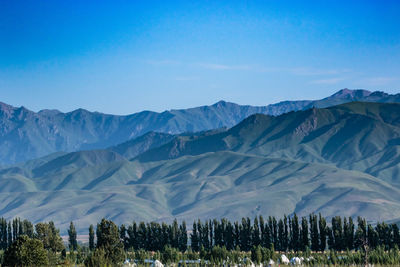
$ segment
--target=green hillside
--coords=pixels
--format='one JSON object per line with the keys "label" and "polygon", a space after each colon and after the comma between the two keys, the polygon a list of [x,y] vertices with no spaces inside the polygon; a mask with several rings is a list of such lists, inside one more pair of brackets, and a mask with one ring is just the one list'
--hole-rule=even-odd
{"label": "green hillside", "polygon": [[[276,215],[296,213],[303,215],[313,212],[321,212],[326,215],[342,214],[347,216],[362,215],[374,220],[386,220],[400,214],[400,191],[389,184],[372,176],[354,171],[348,171],[325,165],[247,155],[234,152],[218,152],[192,156],[185,156],[173,160],[141,164],[136,161],[115,161],[104,164],[79,167],[68,165],[58,172],[58,167],[43,176],[24,177],[19,174],[8,174],[8,180],[2,173],[1,211],[6,217],[21,216],[35,221],[46,220],[54,220],[63,227],[68,225],[70,220],[76,221],[78,226],[86,226],[104,216],[121,223],[133,220],[164,220],[169,221],[173,218],[192,220],[196,218],[226,217],[231,219],[259,214]],[[34,168],[31,173],[38,173]],[[12,186],[14,191],[10,193]]]}

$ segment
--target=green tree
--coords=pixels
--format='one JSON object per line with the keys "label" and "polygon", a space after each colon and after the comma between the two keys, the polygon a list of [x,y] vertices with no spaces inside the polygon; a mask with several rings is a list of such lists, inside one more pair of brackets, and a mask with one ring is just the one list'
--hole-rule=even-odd
{"label": "green tree", "polygon": [[178,254],[178,250],[175,248],[170,247],[172,246],[167,245],[163,248],[162,255],[162,261],[165,263],[176,263],[178,260],[179,255]]}
{"label": "green tree", "polygon": [[[179,244],[179,249],[181,252],[185,252],[187,248],[187,244],[188,240],[187,235],[186,223],[184,220],[181,225],[179,227],[179,236],[178,240]],[[212,231],[211,232],[212,234]]]}
{"label": "green tree", "polygon": [[[179,227],[176,219],[174,219],[171,229],[170,234],[170,239],[172,247],[177,248],[179,247],[179,235],[178,237],[179,231]],[[206,238],[208,241],[208,231],[206,234],[206,237],[203,238]]]}
{"label": "green tree", "polygon": [[381,241],[380,240],[378,232],[371,226],[373,225],[368,224],[367,229],[367,241],[369,248],[371,248],[373,249],[381,245],[384,247],[382,244],[380,244]]}
{"label": "green tree", "polygon": [[309,247],[309,236],[308,223],[306,217],[302,217],[301,236],[301,250],[304,251]]}
{"label": "green tree", "polygon": [[89,248],[91,251],[94,250],[95,246],[94,237],[95,239],[94,228],[92,224],[91,224],[89,228]]}
{"label": "green tree", "polygon": [[8,222],[7,235],[8,246],[10,246],[13,242],[12,235],[12,231],[11,222]]}
{"label": "green tree", "polygon": [[310,228],[311,246],[311,250],[316,251],[320,250],[319,249],[319,241],[320,237],[318,231],[318,225],[317,216],[314,214],[310,214],[309,216]]}
{"label": "green tree", "polygon": [[355,235],[355,248],[360,249],[362,249],[364,245],[365,246],[368,246],[368,237],[366,220],[360,217],[357,218],[358,224],[358,226]]}
{"label": "green tree", "polygon": [[384,222],[380,222],[382,223],[378,223],[376,227],[376,231],[378,236],[378,243],[381,247],[382,245],[386,251],[390,249],[390,244],[392,243],[391,238],[392,234],[391,231],[391,227]]}
{"label": "green tree", "polygon": [[259,223],[257,217],[255,217],[253,225],[253,231],[252,240],[253,246],[259,246],[261,244],[260,239],[260,230]]}
{"label": "green tree", "polygon": [[300,230],[298,218],[296,214],[296,212],[291,220],[291,222],[292,228],[291,226],[292,231],[291,240],[291,248],[295,251],[299,251],[300,249],[299,243],[300,239]]}
{"label": "green tree", "polygon": [[229,223],[227,223],[224,236],[225,246],[228,250],[230,250],[234,249],[235,238],[234,233],[234,227],[230,221],[227,222]]}
{"label": "green tree", "polygon": [[[129,240],[129,248],[132,248],[136,250],[138,249],[137,238],[137,225],[135,221],[132,223],[133,224],[129,226],[127,231]],[[164,223],[163,223],[163,230],[165,226],[166,228],[166,224]],[[164,235],[164,229],[162,232],[162,235]],[[164,241],[163,242],[165,245]]]}
{"label": "green tree", "polygon": [[210,247],[212,247],[214,245],[216,244],[213,244],[213,235],[214,237],[213,231],[214,233],[213,228],[213,224],[211,220],[210,219],[208,223],[209,225],[209,235]]}
{"label": "green tree", "polygon": [[125,225],[123,224],[119,227],[120,237],[120,238],[124,246],[124,248],[126,251],[129,247],[129,238],[127,236],[127,230]]}
{"label": "green tree", "polygon": [[333,244],[332,244],[334,249],[337,251],[339,251],[343,250],[344,246],[343,237],[343,228],[342,221],[340,216],[336,216],[332,218],[332,226]]}
{"label": "green tree", "polygon": [[319,251],[324,251],[326,248],[327,241],[328,231],[326,220],[320,213],[319,216],[319,223],[318,223],[320,239],[319,244]]}
{"label": "green tree", "polygon": [[101,267],[112,266],[112,264],[111,259],[107,258],[107,256],[105,250],[101,248],[96,248],[93,252],[88,255],[84,262],[85,266],[92,267]]}
{"label": "green tree", "polygon": [[259,264],[260,264],[263,258],[263,256],[262,251],[260,246],[253,246],[253,248],[251,250],[251,260],[256,263]]}
{"label": "green tree", "polygon": [[34,228],[33,224],[29,221],[25,219],[24,221],[23,219],[21,226],[22,224],[23,232],[22,234],[26,235],[31,238],[34,238]]}
{"label": "green tree", "polygon": [[144,222],[140,222],[139,224],[137,236],[137,243],[138,249],[145,249],[147,244],[148,244],[147,239],[147,231],[146,226]]}
{"label": "green tree", "polygon": [[[209,243],[210,243],[208,238],[209,238],[208,223],[202,224],[200,220],[198,220],[198,229],[200,240],[200,245],[201,245],[206,249],[204,250],[209,250],[210,248]],[[172,242],[174,248],[175,247],[174,244],[176,242]],[[175,226],[175,223],[172,225]]]}
{"label": "green tree", "polygon": [[[233,236],[234,244],[232,245],[236,248],[239,248],[241,246],[240,239],[240,227],[238,222],[237,221],[234,223]],[[215,237],[215,234],[214,235]],[[214,245],[215,247],[215,244]]]}
{"label": "green tree", "polygon": [[[169,233],[169,226],[165,223],[163,222],[161,226],[161,234],[160,232],[161,237],[160,237],[161,239],[162,247],[164,247],[169,244],[170,244]],[[133,232],[132,235],[134,235],[135,231],[135,225],[134,223],[132,230],[133,228]],[[137,234],[136,235],[137,237]]]}
{"label": "green tree", "polygon": [[287,222],[288,220],[286,215],[284,215],[283,224],[284,222],[284,230],[283,241],[281,250],[283,251],[287,251],[289,243],[289,231]]}
{"label": "green tree", "polygon": [[242,222],[240,232],[240,239],[241,249],[245,251],[249,251],[251,248],[251,226],[250,219],[248,218],[242,218]]}
{"label": "green tree", "polygon": [[391,227],[392,227],[393,239],[393,248],[397,246],[397,250],[400,245],[400,234],[398,226],[396,224],[392,224]]}
{"label": "green tree", "polygon": [[344,229],[345,239],[346,246],[345,247],[346,249],[351,250],[354,248],[354,233],[355,227],[353,221],[354,220],[350,217],[349,217],[346,229]]}
{"label": "green tree", "polygon": [[46,251],[43,246],[43,244],[40,240],[36,239],[32,239],[25,235],[21,235],[16,241],[14,241],[11,245],[6,251],[4,257],[4,266],[44,266],[48,265],[48,260]]}
{"label": "green tree", "polygon": [[277,221],[275,217],[272,217],[272,226],[271,228],[272,238],[274,245],[275,249],[278,245],[279,240],[278,237],[278,225]]}
{"label": "green tree", "polygon": [[69,231],[68,229],[69,241],[69,246],[71,251],[75,251],[77,248],[77,233],[74,225],[72,221],[70,223]]}
{"label": "green tree", "polygon": [[284,251],[284,238],[284,224],[282,219],[279,219],[278,224],[278,239],[276,243],[276,249],[279,251]]}
{"label": "green tree", "polygon": [[110,220],[107,220],[103,218],[101,222],[97,226],[96,232],[97,238],[97,244],[96,249],[102,249],[105,253],[105,257],[115,264],[120,263],[124,260],[125,255],[124,252],[124,248],[122,243],[120,239],[118,227],[115,223]]}
{"label": "green tree", "polygon": [[197,229],[197,225],[195,221],[193,224],[193,227],[191,235],[191,246],[192,250],[198,252],[199,250],[199,238]]}
{"label": "green tree", "polygon": [[36,233],[36,238],[40,240],[43,244],[45,249],[51,251],[55,253],[60,252],[64,249],[64,245],[58,229],[56,229],[54,224],[51,220],[49,223],[39,223],[35,225]]}
{"label": "green tree", "polygon": [[7,238],[7,222],[4,218],[0,218],[0,250],[4,250],[6,249],[8,245]]}
{"label": "green tree", "polygon": [[20,222],[19,218],[14,218],[12,222],[12,234],[13,240],[17,240],[17,239],[19,236],[19,228]]}
{"label": "green tree", "polygon": [[215,219],[213,221],[214,239],[214,243],[213,241],[214,246],[218,245],[221,246],[223,241],[223,235],[221,231],[221,227],[219,222]]}

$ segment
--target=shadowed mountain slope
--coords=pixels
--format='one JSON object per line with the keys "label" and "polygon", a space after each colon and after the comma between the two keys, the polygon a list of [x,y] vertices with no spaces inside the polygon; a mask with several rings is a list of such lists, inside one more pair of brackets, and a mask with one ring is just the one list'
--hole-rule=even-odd
{"label": "shadowed mountain slope", "polygon": [[400,104],[389,104],[358,102],[354,102],[324,109],[312,109],[296,112],[292,112],[275,117],[259,114],[253,115],[227,131],[208,136],[186,137],[178,137],[169,143],[141,154],[137,159],[144,162],[177,158],[186,155],[198,155],[203,153],[227,150],[250,154],[310,162],[316,162],[334,165],[341,168],[358,170],[372,174],[388,181],[397,182],[400,178],[397,174],[400,170],[398,163],[400,144]]}

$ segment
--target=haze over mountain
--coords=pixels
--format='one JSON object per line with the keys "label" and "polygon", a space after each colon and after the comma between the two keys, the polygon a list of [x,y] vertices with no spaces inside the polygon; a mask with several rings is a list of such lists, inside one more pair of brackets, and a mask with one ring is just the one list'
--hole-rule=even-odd
{"label": "haze over mountain", "polygon": [[310,101],[287,101],[260,107],[242,105],[221,101],[213,105],[187,109],[165,111],[161,113],[145,111],[125,116],[112,115],[80,109],[67,113],[63,113],[56,110],[43,110],[36,113],[23,107],[17,108],[0,102],[0,165],[12,164],[47,155],[56,152],[63,151],[67,152],[91,149],[102,149],[122,143],[140,136],[151,131],[155,131],[170,134],[178,134],[186,132],[195,132],[225,127],[232,127],[250,115],[257,113],[272,115],[279,115],[291,111],[303,110],[313,107],[325,107],[352,101],[395,102],[400,102],[400,94],[392,95],[381,92],[371,92],[364,90],[352,90],[344,89],[333,95],[322,100]]}
{"label": "haze over mountain", "polygon": [[[232,219],[260,214],[280,216],[297,212],[301,217],[312,212],[320,212],[327,216],[363,216],[372,221],[400,219],[400,161],[400,104],[354,102],[328,108],[315,108],[284,114],[276,117],[260,114],[252,115],[232,128],[175,136],[157,133],[150,133],[121,145],[107,149],[54,154],[0,171],[0,214],[8,218],[19,216],[35,221],[53,220],[65,230],[72,219],[81,231],[85,231],[88,224],[98,221],[102,217],[107,217],[119,223],[127,223],[133,220],[171,220],[175,218],[187,220],[226,217]],[[143,153],[130,160],[132,156],[144,151]]]}

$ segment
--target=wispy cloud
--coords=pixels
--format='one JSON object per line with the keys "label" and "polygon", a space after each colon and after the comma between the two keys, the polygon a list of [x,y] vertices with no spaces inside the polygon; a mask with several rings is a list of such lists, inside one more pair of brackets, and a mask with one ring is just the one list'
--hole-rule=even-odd
{"label": "wispy cloud", "polygon": [[342,78],[336,77],[338,78],[321,79],[311,81],[310,84],[325,85],[329,85],[336,84],[344,80],[344,78]]}
{"label": "wispy cloud", "polygon": [[306,76],[310,76],[329,75],[335,75],[347,73],[352,72],[352,70],[348,69],[321,69],[313,68],[304,67],[300,68],[296,68],[288,69],[288,72],[291,72],[296,75]]}
{"label": "wispy cloud", "polygon": [[180,77],[175,77],[174,80],[177,81],[192,81],[200,79],[198,78],[200,77],[190,76],[178,76]]}
{"label": "wispy cloud", "polygon": [[362,80],[362,84],[363,83],[370,86],[378,86],[385,85],[391,82],[398,80],[398,78],[392,77],[373,77],[369,78],[366,78]]}
{"label": "wispy cloud", "polygon": [[193,64],[196,66],[207,69],[216,70],[251,70],[252,68],[251,66],[245,65],[230,65],[222,64],[204,63]]}
{"label": "wispy cloud", "polygon": [[265,73],[288,73],[293,75],[302,76],[314,76],[333,75],[337,75],[349,73],[354,71],[350,69],[326,69],[307,67],[268,67],[259,65],[251,64],[244,64],[240,65],[234,64],[225,64],[204,62],[198,63],[187,63],[179,61],[173,60],[147,60],[146,62],[149,64],[159,66],[175,66],[180,65],[184,67],[188,67],[201,68],[210,70],[223,71],[249,71]]}
{"label": "wispy cloud", "polygon": [[180,65],[182,64],[182,62],[174,60],[146,60],[145,62],[150,65],[163,66]]}
{"label": "wispy cloud", "polygon": [[287,67],[267,67],[256,65],[231,65],[221,64],[202,63],[194,65],[204,68],[214,70],[242,70],[258,72],[273,73],[289,73],[294,75],[303,76],[315,76],[330,75],[334,75],[345,74],[353,71],[349,69],[321,69],[306,67],[299,67],[293,68]]}

